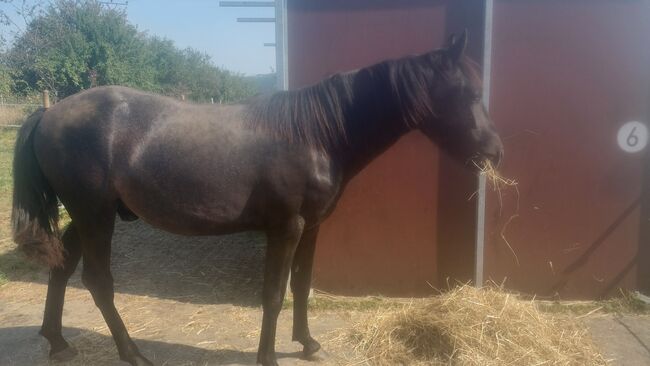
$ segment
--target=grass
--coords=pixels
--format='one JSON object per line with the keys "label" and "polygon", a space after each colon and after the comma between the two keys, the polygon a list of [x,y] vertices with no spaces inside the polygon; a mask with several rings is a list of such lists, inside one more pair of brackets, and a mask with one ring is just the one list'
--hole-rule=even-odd
{"label": "grass", "polygon": [[0,256],[0,286],[1,286],[7,283],[11,280],[33,280],[37,278],[38,274],[43,268],[27,260],[19,251],[3,247]]}
{"label": "grass", "polygon": [[26,118],[29,114],[35,110],[36,106],[12,106],[4,105],[0,107],[0,126],[15,125],[21,124]]}
{"label": "grass", "polygon": [[[351,297],[337,296],[316,292],[309,302],[309,310],[317,312],[320,311],[357,311],[362,312],[373,311],[381,309],[391,309],[398,308],[404,305],[408,301],[401,299],[392,299],[379,296],[357,297]],[[293,301],[289,293],[285,299],[283,305],[283,309],[291,309],[293,306]]]}
{"label": "grass", "polygon": [[592,301],[538,301],[537,305],[541,312],[556,314],[563,314],[577,316],[584,316],[588,314],[623,314],[650,315],[650,305],[640,300],[634,293],[624,290],[620,290],[619,296],[604,300]]}
{"label": "grass", "polygon": [[0,211],[4,212],[9,209],[12,190],[13,187],[12,182],[11,168],[13,160],[13,153],[17,130],[13,129],[0,129]]}
{"label": "grass", "polygon": [[26,260],[22,254],[15,250],[15,246],[11,238],[10,222],[11,210],[11,199],[13,187],[11,169],[13,158],[13,151],[17,131],[14,129],[0,129],[0,286],[5,284],[14,279],[32,279],[41,268]]}

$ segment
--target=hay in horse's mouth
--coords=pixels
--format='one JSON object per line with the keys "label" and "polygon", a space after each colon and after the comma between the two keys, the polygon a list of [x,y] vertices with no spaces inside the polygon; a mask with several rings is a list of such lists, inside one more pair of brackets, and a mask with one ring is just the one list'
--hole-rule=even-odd
{"label": "hay in horse's mouth", "polygon": [[494,189],[499,191],[503,188],[508,187],[517,187],[518,183],[517,181],[513,179],[507,178],[500,174],[498,170],[494,166],[490,160],[485,160],[481,162],[473,162],[475,166],[479,169],[480,174],[484,175],[493,188]]}

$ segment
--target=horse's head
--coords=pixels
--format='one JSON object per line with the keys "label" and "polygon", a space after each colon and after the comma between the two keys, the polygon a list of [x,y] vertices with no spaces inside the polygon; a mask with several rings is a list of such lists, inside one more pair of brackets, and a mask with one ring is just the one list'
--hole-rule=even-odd
{"label": "horse's head", "polygon": [[458,37],[452,35],[445,48],[425,56],[437,72],[431,91],[432,103],[435,107],[434,116],[420,124],[420,128],[427,136],[452,155],[464,163],[474,165],[488,158],[496,167],[503,155],[503,145],[483,104],[480,79],[477,72],[463,55],[467,42],[467,32]]}

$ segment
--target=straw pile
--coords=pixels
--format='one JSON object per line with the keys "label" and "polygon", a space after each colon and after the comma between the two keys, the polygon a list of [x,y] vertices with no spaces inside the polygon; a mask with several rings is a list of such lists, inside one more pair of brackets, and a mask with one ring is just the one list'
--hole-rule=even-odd
{"label": "straw pile", "polygon": [[596,349],[586,330],[573,319],[539,312],[534,302],[522,300],[515,295],[506,293],[495,287],[479,289],[465,285],[436,297],[407,305],[400,309],[379,311],[364,322],[356,326],[351,336],[357,343],[356,350],[365,356],[367,363],[385,365],[502,365],[604,365],[608,363]]}

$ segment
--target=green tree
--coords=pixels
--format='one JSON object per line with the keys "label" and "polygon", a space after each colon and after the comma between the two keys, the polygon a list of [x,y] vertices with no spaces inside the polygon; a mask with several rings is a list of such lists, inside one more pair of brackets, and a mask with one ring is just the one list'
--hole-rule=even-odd
{"label": "green tree", "polygon": [[5,65],[3,61],[4,55],[0,53],[0,96],[5,97],[12,93],[13,86],[13,82],[11,74],[11,70]]}
{"label": "green tree", "polygon": [[22,94],[45,88],[52,90],[61,98],[96,85],[124,85],[176,96],[183,94],[195,101],[209,101],[211,97],[218,101],[227,102],[245,98],[253,93],[253,87],[241,76],[215,67],[207,54],[191,49],[180,50],[169,40],[148,36],[129,23],[124,12],[106,8],[95,0],[55,0],[52,4],[29,22],[25,30],[17,36],[6,56],[6,65],[13,70],[14,90]]}

